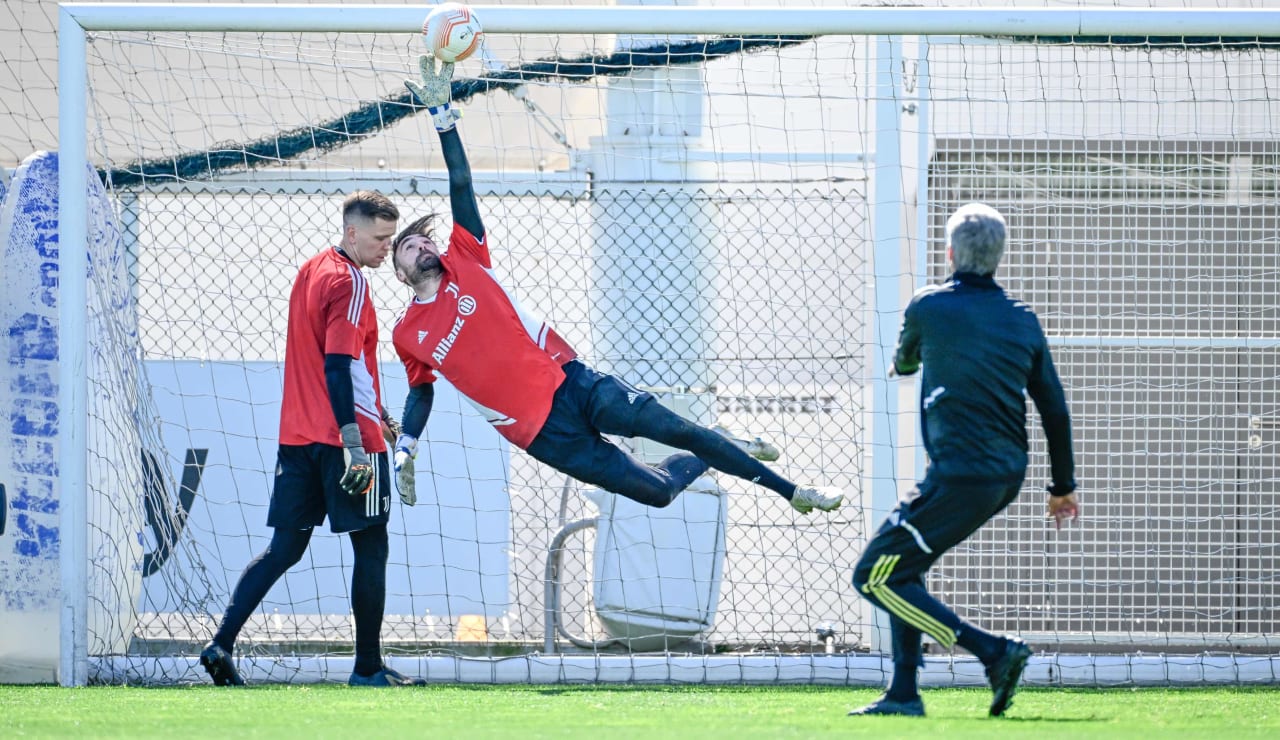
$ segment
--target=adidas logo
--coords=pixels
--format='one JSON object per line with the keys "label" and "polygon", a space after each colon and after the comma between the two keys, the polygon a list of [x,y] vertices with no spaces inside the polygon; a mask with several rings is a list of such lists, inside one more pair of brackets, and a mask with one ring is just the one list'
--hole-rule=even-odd
{"label": "adidas logo", "polygon": [[419,330],[418,333],[418,343],[421,344],[429,333],[427,331]]}
{"label": "adidas logo", "polygon": [[638,398],[639,394],[638,392],[628,391],[627,394],[628,403],[633,405],[635,400]]}

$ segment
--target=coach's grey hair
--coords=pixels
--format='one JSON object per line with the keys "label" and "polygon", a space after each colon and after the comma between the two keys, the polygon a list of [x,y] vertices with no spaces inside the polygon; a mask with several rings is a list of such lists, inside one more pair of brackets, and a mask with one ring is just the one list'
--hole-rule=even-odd
{"label": "coach's grey hair", "polygon": [[1006,226],[1004,218],[998,211],[982,203],[970,203],[961,207],[949,218],[946,228],[947,243],[952,248],[955,271],[989,275],[994,274],[1001,260],[1005,246]]}

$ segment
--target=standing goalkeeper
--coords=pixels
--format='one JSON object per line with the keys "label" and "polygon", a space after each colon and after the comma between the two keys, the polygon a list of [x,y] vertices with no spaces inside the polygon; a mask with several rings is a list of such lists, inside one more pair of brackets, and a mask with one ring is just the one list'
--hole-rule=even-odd
{"label": "standing goalkeeper", "polygon": [[924,574],[946,551],[960,543],[1007,506],[1020,491],[1028,463],[1024,391],[1030,395],[1040,414],[1051,462],[1048,511],[1057,524],[1078,516],[1069,413],[1043,331],[1031,307],[1007,295],[993,278],[1005,247],[1006,227],[1001,214],[986,205],[975,203],[960,207],[947,223],[948,257],[956,271],[947,282],[921,290],[907,306],[892,374],[909,375],[924,367],[920,393],[922,437],[930,462],[924,481],[896,507],[870,542],[856,567],[852,581],[860,593],[890,616],[894,670],[886,695],[852,715],[924,715],[924,707],[917,686],[917,671],[922,661],[922,634],[926,633],[946,649],[959,645],[982,660],[994,694],[989,713],[999,717],[1008,707],[1032,650],[1016,637],[997,637],[966,622],[925,590]]}
{"label": "standing goalkeeper", "polygon": [[343,202],[343,238],[339,244],[325,249],[302,265],[290,295],[278,455],[267,523],[274,530],[270,544],[244,569],[216,633],[199,658],[216,685],[243,685],[231,657],[238,634],[275,582],[302,558],[315,527],[328,517],[331,531],[348,534],[354,553],[351,592],[355,634],[355,662],[350,685],[381,687],[424,684],[382,665],[380,640],[385,602],[390,485],[385,438],[394,439],[396,426],[382,407],[377,363],[378,329],[364,267],[378,267],[386,260],[399,217],[398,209],[381,192],[357,191]]}

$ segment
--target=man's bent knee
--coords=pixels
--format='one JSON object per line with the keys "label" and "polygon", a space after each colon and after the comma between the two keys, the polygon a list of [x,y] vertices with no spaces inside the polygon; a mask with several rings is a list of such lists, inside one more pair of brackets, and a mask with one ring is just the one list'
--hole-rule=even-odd
{"label": "man's bent knee", "polygon": [[869,570],[858,568],[853,571],[852,584],[859,593],[864,595],[870,592],[868,585],[870,582],[870,574]]}
{"label": "man's bent knee", "polygon": [[311,528],[298,530],[275,528],[272,538],[262,555],[262,559],[283,565],[286,570],[301,561],[304,554],[312,532]]}
{"label": "man's bent knee", "polygon": [[868,548],[855,567],[851,582],[860,593],[868,594],[878,587],[902,582],[916,577],[916,572],[902,565],[903,554]]}
{"label": "man's bent knee", "polygon": [[616,493],[643,505],[655,508],[667,508],[681,492],[668,489],[654,490],[646,489],[644,490],[630,490],[616,491]]}

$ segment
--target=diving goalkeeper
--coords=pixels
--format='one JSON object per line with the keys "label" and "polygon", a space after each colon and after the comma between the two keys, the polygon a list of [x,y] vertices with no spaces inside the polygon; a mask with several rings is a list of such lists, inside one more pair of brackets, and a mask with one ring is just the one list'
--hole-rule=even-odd
{"label": "diving goalkeeper", "polygon": [[[420,59],[421,83],[406,80],[406,85],[431,113],[448,171],[453,226],[446,249],[436,244],[433,214],[417,219],[394,238],[392,257],[397,278],[412,288],[414,297],[393,330],[393,344],[405,366],[410,387],[394,458],[400,495],[406,501],[416,498],[413,458],[432,407],[436,377],[448,379],[504,437],[536,459],[576,479],[649,506],[665,507],[710,467],[756,483],[779,494],[801,513],[838,509],[844,497],[840,489],[794,484],[752,457],[750,446],[687,420],[659,404],[654,396],[613,376],[597,372],[578,360],[575,352],[550,326],[526,313],[495,279],[485,232],[473,190],[471,171],[456,125],[460,115],[451,102],[452,63],[438,68],[434,59],[425,56]],[[648,438],[680,450],[654,466],[648,466],[604,438],[603,434]],[[773,458],[763,450],[756,450],[763,459]]]}

